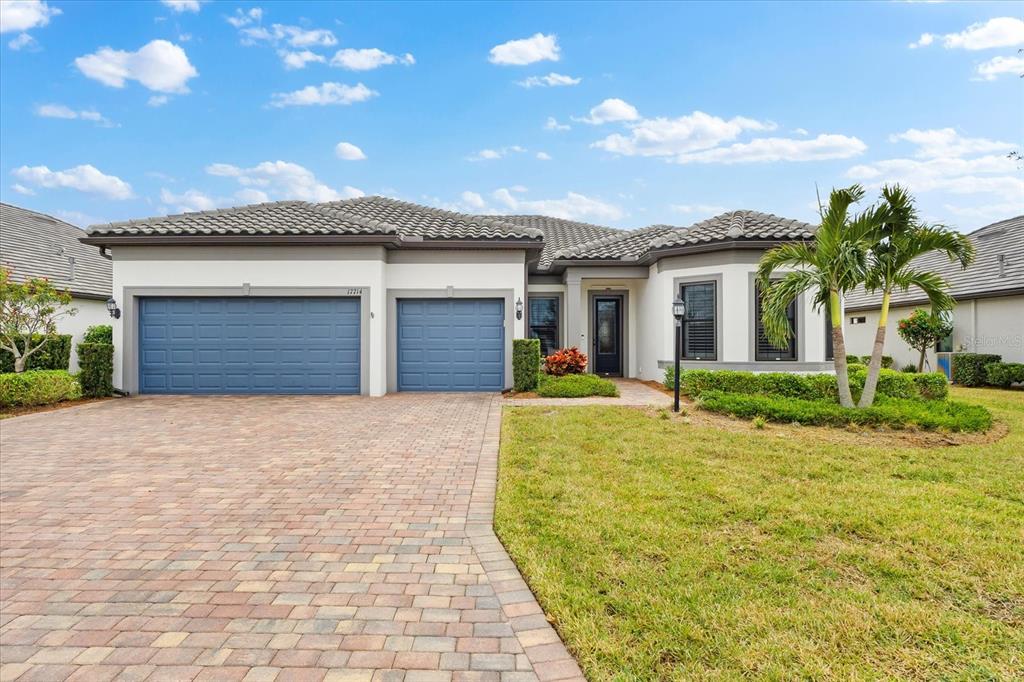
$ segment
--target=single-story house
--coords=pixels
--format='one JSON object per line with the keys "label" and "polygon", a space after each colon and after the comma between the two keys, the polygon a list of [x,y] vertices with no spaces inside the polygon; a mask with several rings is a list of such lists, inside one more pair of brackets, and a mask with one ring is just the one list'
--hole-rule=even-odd
{"label": "single-story house", "polygon": [[[1004,362],[1024,362],[1024,215],[986,225],[968,235],[976,250],[975,262],[965,270],[940,253],[925,254],[912,262],[912,266],[938,273],[948,282],[956,304],[952,312],[953,334],[925,355],[930,369],[950,372],[949,353],[956,351],[1001,354]],[[866,355],[871,353],[879,317],[881,295],[860,289],[848,296],[845,303],[844,322],[847,348],[851,354]],[[918,363],[920,353],[907,345],[897,334],[898,321],[907,318],[917,308],[931,308],[923,293],[915,287],[905,292],[893,292],[887,326],[885,353],[893,356],[897,367]]]}
{"label": "single-story house", "polygon": [[104,304],[111,294],[112,266],[95,248],[82,244],[79,240],[84,234],[82,229],[51,216],[0,202],[0,266],[11,271],[12,280],[21,282],[31,278],[47,278],[58,288],[70,291],[74,300],[70,307],[76,310],[76,315],[62,317],[58,322],[58,333],[72,335],[72,346],[69,370],[78,371],[76,345],[82,341],[85,330],[90,326],[110,323],[110,316]]}
{"label": "single-story house", "polygon": [[360,393],[376,396],[395,391],[508,389],[512,384],[512,340],[529,336],[540,338],[545,353],[562,346],[578,346],[590,356],[590,370],[604,375],[660,379],[674,358],[673,298],[681,296],[689,307],[683,326],[683,365],[695,367],[829,371],[825,318],[804,296],[792,306],[793,343],[776,349],[759,332],[754,273],[761,253],[782,241],[811,239],[812,225],[752,211],[729,212],[685,228],[660,225],[629,231],[542,216],[479,216],[453,213],[380,196],[323,203],[286,201],[92,226],[83,240],[113,261],[113,294],[121,313],[115,324],[115,386],[130,393]]}

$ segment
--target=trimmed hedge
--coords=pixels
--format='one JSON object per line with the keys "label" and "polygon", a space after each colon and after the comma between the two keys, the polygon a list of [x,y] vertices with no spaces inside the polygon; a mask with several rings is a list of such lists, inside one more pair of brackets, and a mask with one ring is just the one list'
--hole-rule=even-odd
{"label": "trimmed hedge", "polygon": [[866,408],[845,408],[833,402],[822,400],[808,400],[767,395],[731,393],[714,390],[703,393],[699,403],[702,408],[747,419],[759,417],[775,422],[840,427],[851,425],[875,427],[905,428],[910,426],[928,430],[942,429],[955,432],[966,431],[973,432],[986,430],[992,426],[992,416],[985,407],[953,401],[927,401],[887,398],[880,398],[873,406]]}
{"label": "trimmed hedge", "polygon": [[81,385],[67,370],[30,370],[20,373],[0,373],[0,407],[12,407],[45,405],[82,398]]}
{"label": "trimmed hedge", "polygon": [[956,353],[953,356],[952,381],[956,384],[973,387],[986,385],[987,380],[985,369],[985,365],[1001,362],[1001,356],[996,354]]}
{"label": "trimmed hedge", "polygon": [[[799,374],[782,372],[762,373],[726,370],[682,370],[680,391],[688,396],[696,398],[711,390],[742,394],[760,394],[810,400],[823,400],[838,402],[838,387],[834,374]],[[945,399],[948,394],[948,383],[942,373],[908,374],[886,369],[881,369],[876,391],[879,396],[908,399],[939,400]],[[867,370],[866,366],[854,364],[849,369],[851,390],[858,398],[866,380]],[[673,369],[668,368],[665,375],[665,387],[674,390]]]}
{"label": "trimmed hedge", "polygon": [[[847,355],[847,364],[856,364],[865,366],[870,365],[871,355],[865,355],[861,356],[853,355]],[[882,368],[891,369],[894,365],[894,359],[892,356],[884,355],[882,357],[881,364]]]}
{"label": "trimmed hedge", "polygon": [[[69,366],[72,339],[71,335],[53,335],[48,337],[43,347],[28,357],[25,370],[67,370]],[[14,355],[6,350],[0,350],[0,373],[14,372]],[[43,339],[45,335],[32,335],[32,345],[36,344]],[[16,340],[17,347],[23,351],[25,346],[23,337]]]}
{"label": "trimmed hedge", "polygon": [[1018,363],[1003,363],[991,363],[985,366],[986,380],[989,385],[1008,388],[1014,383],[1024,383],[1024,364]]}
{"label": "trimmed hedge", "polygon": [[87,328],[83,339],[83,343],[98,343],[113,344],[112,335],[113,333],[111,325],[94,325]]}
{"label": "trimmed hedge", "polygon": [[557,376],[541,374],[539,378],[539,384],[535,392],[542,397],[577,398],[595,396],[616,397],[620,394],[614,382],[593,374],[572,374]]}
{"label": "trimmed hedge", "polygon": [[537,388],[538,378],[541,362],[541,347],[539,339],[513,339],[513,386],[515,391],[520,392],[532,391]]}
{"label": "trimmed hedge", "polygon": [[112,378],[113,368],[113,345],[105,343],[79,343],[77,348],[80,370],[79,377],[83,395],[87,397],[105,397],[113,394]]}

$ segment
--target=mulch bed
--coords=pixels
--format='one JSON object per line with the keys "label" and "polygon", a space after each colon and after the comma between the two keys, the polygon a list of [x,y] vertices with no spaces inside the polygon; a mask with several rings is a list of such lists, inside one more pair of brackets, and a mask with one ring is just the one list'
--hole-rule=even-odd
{"label": "mulch bed", "polygon": [[48,405],[12,407],[0,409],[0,420],[25,415],[58,410],[97,402],[101,402],[114,399],[111,397],[103,398],[88,398],[76,400],[65,401]]}

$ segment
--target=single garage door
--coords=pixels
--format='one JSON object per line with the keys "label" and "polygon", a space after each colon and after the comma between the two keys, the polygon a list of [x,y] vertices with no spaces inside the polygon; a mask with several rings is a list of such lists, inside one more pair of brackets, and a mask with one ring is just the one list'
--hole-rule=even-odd
{"label": "single garage door", "polygon": [[504,301],[500,299],[399,299],[397,325],[398,389],[402,391],[500,391],[504,386]]}
{"label": "single garage door", "polygon": [[181,393],[357,394],[360,390],[360,302],[358,298],[326,298],[258,297],[198,298],[145,298],[140,301],[139,338],[140,393]]}

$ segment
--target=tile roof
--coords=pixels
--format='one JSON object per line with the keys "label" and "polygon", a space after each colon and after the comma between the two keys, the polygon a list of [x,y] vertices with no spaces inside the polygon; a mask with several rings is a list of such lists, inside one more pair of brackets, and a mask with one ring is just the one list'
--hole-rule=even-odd
{"label": "tile roof", "polygon": [[755,240],[795,240],[812,238],[816,227],[808,223],[750,210],[740,210],[724,213],[695,224],[684,230],[674,230],[653,241],[651,245],[652,249],[701,244],[717,241],[750,239]]}
{"label": "tile roof", "polygon": [[665,225],[654,225],[648,227],[631,230],[625,230],[590,241],[562,248],[555,253],[553,258],[562,259],[576,259],[599,260],[607,259],[624,260],[634,260],[649,252],[651,243],[662,236],[681,230],[681,228]]}
{"label": "tile roof", "polygon": [[544,232],[497,219],[451,212],[383,197],[376,196],[322,203],[295,201],[282,201],[89,226],[89,237],[112,236],[247,235],[388,235],[429,239],[541,239]]}
{"label": "tile roof", "polygon": [[0,202],[0,264],[12,270],[12,278],[18,282],[33,277],[45,277],[62,289],[69,289],[74,295],[108,299],[112,289],[112,263],[101,256],[97,248],[83,244],[78,239],[86,234],[79,228],[51,216]]}
{"label": "tile roof", "polygon": [[[965,270],[941,253],[928,253],[912,261],[912,267],[930,270],[942,276],[950,286],[950,293],[958,300],[967,300],[978,297],[997,295],[1001,292],[1024,291],[1024,215],[986,225],[968,235],[976,250],[975,262]],[[860,288],[849,294],[845,300],[846,310],[870,309],[880,307],[881,294],[867,292]],[[927,299],[920,290],[915,287],[905,292],[899,291],[892,293],[891,306],[923,303]]]}
{"label": "tile roof", "polygon": [[548,269],[556,253],[564,248],[596,240],[604,237],[624,234],[628,231],[615,228],[564,219],[538,215],[503,215],[501,216],[484,216],[522,226],[541,230],[544,235],[544,248],[540,258],[539,269]]}

